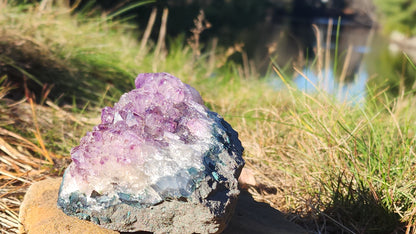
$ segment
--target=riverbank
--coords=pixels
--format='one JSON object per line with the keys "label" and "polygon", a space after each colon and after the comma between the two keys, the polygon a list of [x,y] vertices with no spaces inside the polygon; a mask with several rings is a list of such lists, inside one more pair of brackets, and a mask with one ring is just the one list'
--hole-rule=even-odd
{"label": "riverbank", "polygon": [[396,31],[391,33],[390,38],[390,44],[389,49],[394,53],[401,53],[403,52],[410,56],[413,60],[414,61],[416,61],[416,36],[412,37],[408,37],[403,34],[399,32]]}
{"label": "riverbank", "polygon": [[286,86],[285,90],[275,91],[259,76],[242,76],[246,67],[227,60],[229,53],[240,53],[233,47],[227,50],[211,49],[197,57],[185,38],[172,39],[168,50],[159,48],[156,43],[147,42],[144,51],[139,44],[144,38],[138,29],[106,16],[91,18],[75,14],[65,8],[51,8],[40,11],[36,6],[12,6],[8,4],[0,10],[1,52],[0,69],[2,80],[0,91],[0,158],[3,162],[0,169],[0,204],[1,232],[14,232],[18,226],[17,213],[24,193],[31,183],[49,177],[60,176],[70,161],[68,152],[91,127],[99,121],[99,109],[107,105],[113,105],[120,95],[133,87],[132,81],[139,72],[169,72],[196,88],[209,108],[221,114],[238,132],[245,149],[244,157],[258,184],[247,189],[255,199],[283,212],[286,218],[313,232],[336,232],[369,233],[414,231],[416,227],[415,203],[413,196],[416,186],[413,180],[416,160],[413,146],[416,140],[416,111],[413,107],[416,101],[412,91],[393,99],[387,94],[388,90],[369,89],[366,99],[359,106],[336,101],[334,97],[320,91],[311,95],[297,90],[277,68],[274,72]]}

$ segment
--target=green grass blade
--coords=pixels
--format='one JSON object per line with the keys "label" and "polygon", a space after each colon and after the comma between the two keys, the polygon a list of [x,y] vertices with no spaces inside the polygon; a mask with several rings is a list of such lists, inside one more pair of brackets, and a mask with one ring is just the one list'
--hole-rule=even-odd
{"label": "green grass blade", "polygon": [[336,39],[335,48],[334,57],[333,74],[336,74],[338,63],[338,54],[339,40],[340,34],[341,20],[341,16],[338,17],[338,18],[336,34]]}
{"label": "green grass blade", "polygon": [[151,3],[155,2],[155,0],[145,0],[147,1],[142,1],[135,3],[129,5],[109,15],[104,19],[106,20],[111,20],[116,17],[128,11],[141,6]]}

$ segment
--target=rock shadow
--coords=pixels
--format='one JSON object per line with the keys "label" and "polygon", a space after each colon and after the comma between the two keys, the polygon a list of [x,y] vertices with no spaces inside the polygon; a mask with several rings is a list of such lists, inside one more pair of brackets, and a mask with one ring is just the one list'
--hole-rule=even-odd
{"label": "rock shadow", "polygon": [[284,215],[279,211],[270,206],[269,204],[255,201],[249,192],[242,190],[238,200],[235,212],[228,226],[222,234],[247,234],[258,233],[256,234],[282,233],[292,234],[307,233],[301,227],[285,219]]}

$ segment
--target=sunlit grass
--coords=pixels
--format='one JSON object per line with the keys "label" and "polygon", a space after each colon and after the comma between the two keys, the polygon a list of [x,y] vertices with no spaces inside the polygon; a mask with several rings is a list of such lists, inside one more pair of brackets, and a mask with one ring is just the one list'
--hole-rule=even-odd
{"label": "sunlit grass", "polygon": [[[336,104],[320,97],[311,97],[302,93],[295,93],[288,102],[277,99],[275,106],[260,105],[251,111],[251,114],[233,125],[238,128],[247,151],[246,157],[255,167],[263,164],[269,169],[269,180],[284,188],[285,200],[290,201],[281,207],[294,211],[307,211],[318,219],[327,218],[326,223],[341,229],[347,228],[355,232],[371,232],[378,233],[387,230],[393,231],[401,226],[400,222],[413,217],[406,214],[415,205],[411,195],[416,187],[413,180],[415,157],[413,150],[415,134],[413,111],[409,109],[401,111],[388,107],[375,109],[364,107]],[[259,173],[263,170],[259,167]]]}

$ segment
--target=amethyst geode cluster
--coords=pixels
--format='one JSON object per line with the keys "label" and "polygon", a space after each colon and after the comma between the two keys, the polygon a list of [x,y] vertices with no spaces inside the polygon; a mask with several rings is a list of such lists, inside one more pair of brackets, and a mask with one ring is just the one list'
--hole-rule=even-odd
{"label": "amethyst geode cluster", "polygon": [[65,172],[58,199],[58,205],[66,214],[92,221],[101,226],[118,231],[149,231],[159,233],[213,233],[223,231],[233,212],[238,194],[237,179],[244,164],[242,157],[243,148],[235,131],[216,113],[210,111],[203,104],[202,98],[194,88],[181,82],[178,78],[166,73],[147,73],[138,75],[135,81],[135,89],[121,96],[120,100],[112,107],[106,107],[102,110],[101,123],[81,139],[80,145],[71,150],[72,162]]}

